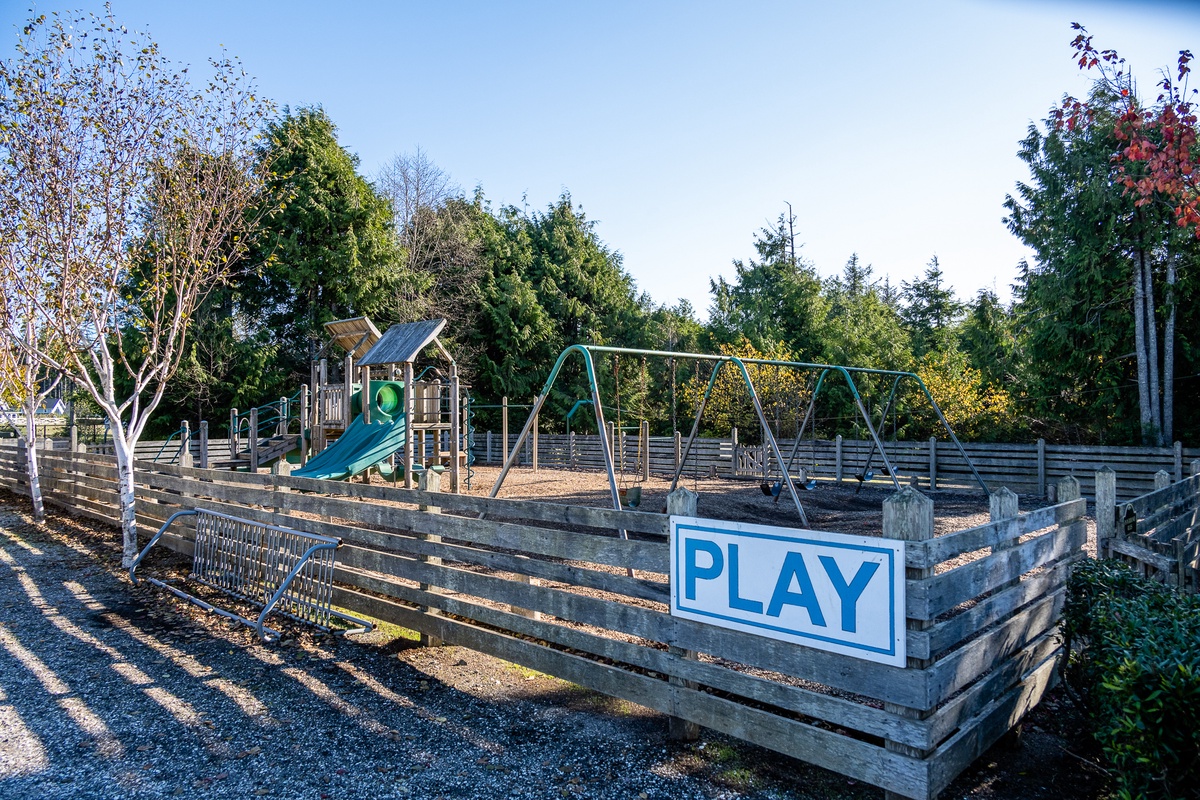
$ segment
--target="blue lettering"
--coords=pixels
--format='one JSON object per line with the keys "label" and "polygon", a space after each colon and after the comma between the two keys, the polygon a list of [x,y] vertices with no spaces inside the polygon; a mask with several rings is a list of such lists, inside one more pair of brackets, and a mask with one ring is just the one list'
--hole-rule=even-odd
{"label": "blue lettering", "polygon": [[739,555],[738,544],[729,544],[729,581],[728,585],[729,605],[732,608],[757,614],[763,614],[763,602],[744,599],[739,596]]}
{"label": "blue lettering", "polygon": [[[768,607],[767,614],[774,617],[780,616],[784,605],[794,605],[805,608],[809,614],[812,624],[825,628],[826,624],[813,589],[812,583],[801,553],[789,552],[786,557]],[[794,578],[801,592],[795,593],[790,590]]]}
{"label": "blue lettering", "polygon": [[851,582],[847,584],[834,558],[827,556],[818,556],[833,586],[841,601],[842,625],[843,632],[856,633],[857,607],[858,600],[880,565],[874,562],[863,562]]}
{"label": "blue lettering", "polygon": [[[696,600],[696,579],[709,580],[717,578],[724,569],[724,559],[720,547],[712,542],[690,538],[685,540],[685,595],[688,600]],[[709,554],[712,561],[709,567],[700,567],[697,562],[697,554],[702,551]]]}

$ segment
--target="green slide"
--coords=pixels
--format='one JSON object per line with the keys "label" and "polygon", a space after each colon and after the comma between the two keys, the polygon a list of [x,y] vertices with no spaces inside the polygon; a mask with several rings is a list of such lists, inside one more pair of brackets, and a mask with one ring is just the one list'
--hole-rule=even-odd
{"label": "green slide", "polygon": [[[338,439],[323,451],[308,461],[305,466],[292,472],[293,476],[329,480],[346,480],[386,460],[404,445],[406,434],[406,421],[403,412],[399,410],[402,384],[397,382],[371,381],[375,401],[372,405],[371,422],[365,423],[360,413]],[[361,392],[356,392],[353,401],[356,407],[361,407]]]}

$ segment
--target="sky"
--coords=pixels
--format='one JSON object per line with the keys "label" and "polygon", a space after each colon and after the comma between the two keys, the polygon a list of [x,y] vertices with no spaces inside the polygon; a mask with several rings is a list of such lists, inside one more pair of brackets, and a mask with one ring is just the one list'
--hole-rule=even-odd
{"label": "sky", "polygon": [[[894,284],[918,278],[934,255],[961,299],[989,287],[1007,299],[1026,250],[1003,224],[1005,198],[1029,173],[1016,154],[1020,139],[1067,93],[1083,96],[1091,82],[1071,60],[1072,21],[1086,25],[1100,47],[1118,49],[1147,88],[1183,49],[1200,49],[1200,1],[961,0],[957,2],[562,2],[395,2],[111,0],[114,14],[125,26],[149,31],[168,58],[197,66],[224,50],[240,58],[265,95],[281,106],[322,105],[338,126],[340,143],[360,158],[360,170],[369,177],[396,155],[421,149],[469,195],[479,186],[492,204],[542,210],[568,191],[638,284],[659,305],[687,299],[704,318],[710,302],[710,279],[733,276],[732,260],[754,257],[754,234],[792,207],[800,253],[824,276],[837,275],[853,252]],[[19,28],[31,14],[78,8],[101,11],[103,3],[0,0],[0,58],[11,57]]]}

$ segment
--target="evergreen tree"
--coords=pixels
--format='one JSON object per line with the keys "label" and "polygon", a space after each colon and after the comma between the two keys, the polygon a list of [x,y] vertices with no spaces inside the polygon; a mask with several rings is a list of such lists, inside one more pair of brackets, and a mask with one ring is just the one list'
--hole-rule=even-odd
{"label": "evergreen tree", "polygon": [[944,275],[935,255],[928,264],[922,278],[909,282],[902,282],[902,295],[906,303],[901,311],[901,315],[910,333],[914,357],[919,358],[931,351],[946,351],[952,346],[953,326],[961,314],[964,307],[956,299],[952,288],[944,284]]}
{"label": "evergreen tree", "polygon": [[320,107],[289,110],[268,125],[261,157],[272,165],[271,192],[285,200],[265,225],[267,229],[250,260],[263,266],[239,284],[239,300],[248,318],[267,333],[269,345],[277,349],[276,367],[296,384],[308,378],[308,361],[327,339],[323,324],[334,319],[373,314],[386,303],[389,274],[401,258],[392,231],[391,205],[357,172],[358,159],[338,144],[335,125]]}

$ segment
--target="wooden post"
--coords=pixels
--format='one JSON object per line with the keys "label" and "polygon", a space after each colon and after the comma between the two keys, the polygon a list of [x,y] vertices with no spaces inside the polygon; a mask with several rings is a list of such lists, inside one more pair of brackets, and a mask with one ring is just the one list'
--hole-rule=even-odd
{"label": "wooden post", "polygon": [[1183,467],[1182,444],[1179,440],[1174,443],[1174,483],[1183,480]]}
{"label": "wooden post", "polygon": [[372,400],[370,388],[370,366],[359,367],[360,379],[360,393],[363,423],[369,423],[371,420],[372,408]]}
{"label": "wooden post", "polygon": [[240,451],[238,425],[237,421],[238,415],[238,408],[231,408],[230,413],[229,442],[229,449],[232,458],[237,458]]}
{"label": "wooden post", "polygon": [[414,439],[417,434],[415,427],[415,388],[413,384],[413,362],[403,362],[403,378],[404,386],[403,395],[406,424],[406,434],[403,447],[404,486],[409,489],[413,488],[412,476],[414,445]]}
{"label": "wooden post", "polygon": [[490,464],[493,463],[492,438],[492,431],[488,430],[486,434],[486,463]]}
{"label": "wooden post", "polygon": [[189,421],[183,420],[181,426],[181,439],[179,463],[181,467],[191,468],[193,465],[193,460],[191,452],[191,434]]}
{"label": "wooden post", "polygon": [[[435,493],[441,491],[440,479],[441,474],[431,469],[424,469],[420,476],[418,487],[421,491]],[[420,636],[420,643],[424,646],[432,647],[441,645],[442,641],[436,637],[423,633]],[[419,561],[434,565],[441,565],[443,561],[440,557],[421,555]],[[421,504],[418,510],[433,514],[441,514],[441,508],[436,506]],[[441,542],[441,536],[430,534],[418,534],[419,539],[436,543]],[[419,589],[433,594],[439,593],[435,587],[427,583],[419,583]],[[432,616],[440,615],[440,611],[426,606],[419,606],[420,610]],[[411,370],[411,364],[405,365]]]}
{"label": "wooden post", "polygon": [[1111,543],[1116,533],[1116,473],[1107,465],[1096,472],[1095,479],[1096,494],[1095,501],[1095,514],[1097,533],[1097,558],[1107,558],[1111,556]]}
{"label": "wooden post", "polygon": [[843,438],[841,434],[835,435],[835,475],[836,481],[840,484],[843,480],[844,473],[843,452]]}
{"label": "wooden post", "polygon": [[1191,462],[1190,470],[1192,476],[1200,475],[1200,459],[1196,459]]}
{"label": "wooden post", "polygon": [[938,467],[937,460],[937,440],[936,436],[930,436],[929,441],[929,489],[933,491],[937,489],[937,471]]}
{"label": "wooden post", "polygon": [[1154,475],[1154,490],[1157,491],[1165,488],[1170,485],[1171,481],[1170,474],[1164,470],[1159,470]]}
{"label": "wooden post", "polygon": [[69,427],[70,452],[75,453],[78,449],[78,429],[76,424],[72,423]]}
{"label": "wooden post", "polygon": [[530,461],[533,471],[537,473],[539,464],[539,448],[538,431],[540,419],[540,414],[535,414],[529,444],[531,454]]}
{"label": "wooden post", "polygon": [[[934,538],[932,501],[910,486],[887,498],[883,505],[883,537],[908,541],[925,541]],[[885,711],[908,719],[921,720],[932,716],[934,709],[910,708],[891,703],[884,703]],[[889,740],[885,740],[885,750],[916,758],[925,758],[931,752]],[[920,580],[934,576],[934,567],[920,569],[906,568],[906,580]],[[932,665],[934,659],[918,659],[909,657],[906,664],[908,669],[925,669]],[[923,630],[931,626],[933,622],[909,619],[906,627],[911,630]],[[888,800],[902,800],[902,795],[887,790],[884,797]]]}
{"label": "wooden post", "polygon": [[348,353],[345,358],[343,380],[344,385],[343,410],[343,427],[348,428],[352,420],[352,410],[351,399],[353,391],[352,387],[354,375],[353,367],[354,359],[352,354]]}
{"label": "wooden post", "polygon": [[740,463],[739,441],[738,430],[736,426],[731,426],[731,433],[732,455],[731,474],[732,477],[737,477],[739,473]]}
{"label": "wooden post", "polygon": [[1046,445],[1044,438],[1037,439],[1037,460],[1038,492],[1040,496],[1047,496],[1046,459],[1045,449]]}
{"label": "wooden post", "polygon": [[[668,494],[666,506],[667,514],[673,516],[695,517],[697,512],[698,494],[682,486]],[[670,739],[684,741],[694,741],[699,738],[700,726],[696,723],[671,715],[668,719]],[[681,648],[668,644],[668,651],[671,656],[690,661],[698,661],[698,652]],[[698,688],[698,683],[670,675],[668,681],[670,685],[693,689]]]}
{"label": "wooden post", "polygon": [[640,443],[639,448],[642,455],[642,464],[641,464],[643,480],[648,480],[650,476],[650,445],[649,424],[648,420],[641,420]]}
{"label": "wooden post", "polygon": [[[1019,511],[1019,497],[1007,487],[1002,487],[989,495],[989,503],[990,521],[995,522],[1006,521],[1005,532],[999,543],[992,547],[992,554],[1010,549],[1016,545],[1020,534],[1017,519]],[[996,591],[1013,586],[1019,583],[1019,578],[1005,584]]]}
{"label": "wooden post", "polygon": [[257,472],[259,466],[258,461],[258,415],[257,408],[252,408],[249,413],[249,430],[248,437],[250,468],[251,473]]}
{"label": "wooden post", "polygon": [[199,424],[199,468],[204,469],[209,469],[208,420],[201,420]]}
{"label": "wooden post", "polygon": [[451,483],[451,491],[456,494],[461,493],[460,468],[461,436],[461,409],[460,382],[456,363],[450,365],[450,383],[449,387],[450,397],[449,445],[451,461],[450,477]]}
{"label": "wooden post", "polygon": [[1066,476],[1056,481],[1056,494],[1058,503],[1062,503],[1081,498],[1081,489],[1079,481],[1072,476]]}
{"label": "wooden post", "polygon": [[300,411],[299,415],[300,423],[299,439],[300,455],[300,464],[303,468],[307,461],[308,447],[309,441],[307,437],[311,437],[311,430],[309,426],[310,416],[310,391],[308,385],[302,385],[300,392]]}

